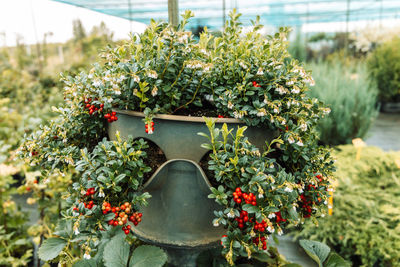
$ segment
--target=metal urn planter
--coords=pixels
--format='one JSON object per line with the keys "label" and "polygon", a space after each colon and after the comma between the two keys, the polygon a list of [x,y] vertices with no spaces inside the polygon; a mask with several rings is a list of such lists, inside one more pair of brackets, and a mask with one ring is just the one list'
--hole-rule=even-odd
{"label": "metal urn planter", "polygon": [[[133,228],[134,233],[142,240],[164,247],[168,252],[171,263],[177,266],[194,266],[195,255],[202,249],[215,245],[226,231],[221,227],[215,227],[211,224],[214,217],[214,210],[222,209],[214,200],[209,198],[211,184],[199,164],[200,160],[208,151],[200,146],[208,140],[196,133],[200,132],[209,133],[203,118],[198,117],[168,115],[158,115],[154,117],[155,129],[154,133],[150,135],[146,133],[143,121],[144,114],[139,112],[115,110],[119,120],[109,124],[108,133],[111,140],[115,140],[115,134],[118,130],[122,139],[132,136],[134,138],[143,138],[154,142],[165,154],[167,161],[160,166],[144,186],[144,190],[150,193],[152,197],[148,201],[148,205],[141,209],[144,215],[141,224]],[[249,127],[245,133],[249,140],[260,149],[265,146],[265,140],[272,136],[271,131],[261,128]],[[216,127],[221,127],[223,123],[227,123],[229,128],[235,129],[244,125],[240,120],[229,118],[217,118]]]}

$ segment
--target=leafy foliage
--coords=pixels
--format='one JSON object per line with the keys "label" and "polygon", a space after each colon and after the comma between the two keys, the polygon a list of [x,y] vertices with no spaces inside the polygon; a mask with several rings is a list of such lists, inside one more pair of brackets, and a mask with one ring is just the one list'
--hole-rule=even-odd
{"label": "leafy foliage", "polygon": [[[271,233],[289,223],[297,223],[306,218],[320,214],[319,207],[324,203],[333,163],[329,155],[329,149],[317,145],[314,127],[319,119],[329,112],[318,100],[308,98],[305,93],[314,82],[310,74],[291,58],[287,51],[286,36],[289,30],[282,28],[276,35],[264,37],[257,31],[262,27],[256,19],[253,31],[245,33],[239,22],[240,15],[233,11],[221,37],[212,36],[206,29],[197,43],[184,28],[192,13],[187,10],[179,27],[152,21],[145,33],[115,48],[109,48],[103,55],[104,63],[95,65],[88,73],[83,72],[73,77],[63,76],[65,106],[53,109],[60,117],[26,138],[18,154],[41,171],[37,181],[39,186],[47,185],[55,177],[67,177],[73,182],[66,196],[67,204],[62,213],[65,219],[73,223],[74,237],[68,236],[69,243],[79,245],[85,252],[83,256],[89,259],[91,251],[108,253],[102,246],[103,231],[120,225],[125,233],[129,235],[132,224],[137,225],[142,214],[138,212],[139,206],[145,204],[149,194],[140,194],[144,173],[151,171],[144,163],[146,143],[142,140],[117,140],[112,142],[105,139],[107,124],[118,120],[114,109],[144,111],[146,133],[151,134],[155,129],[152,119],[156,113],[179,114],[188,114],[192,111],[199,111],[212,116],[220,115],[240,119],[250,126],[267,127],[280,134],[263,155],[243,137],[244,128],[239,129],[233,136],[226,129],[221,131],[224,141],[218,141],[219,130],[208,124],[212,134],[209,145],[213,151],[213,161],[210,166],[221,186],[212,189],[212,195],[227,210],[217,213],[215,223],[230,224],[227,237],[221,239],[227,247],[223,252],[231,265],[238,255],[250,255],[258,248],[266,250],[266,236],[260,234],[258,242],[249,227],[242,233],[232,218],[238,215],[239,210],[233,210],[232,190],[238,187],[252,195],[256,203],[255,194],[261,195],[259,205],[248,203],[242,207],[259,226],[259,232]],[[61,253],[60,262],[66,263],[74,261],[67,248]],[[233,138],[234,144],[227,141],[228,136]],[[276,180],[276,187],[270,185]],[[268,197],[274,197],[270,204]]]}
{"label": "leafy foliage", "polygon": [[341,255],[348,259],[358,256],[360,263],[364,266],[371,266],[378,262],[384,266],[395,266],[400,260],[400,238],[398,230],[400,223],[399,211],[400,201],[398,193],[400,170],[394,161],[400,158],[400,152],[384,152],[378,148],[368,147],[362,149],[360,161],[355,160],[357,151],[353,146],[339,146],[335,153],[338,169],[336,174],[339,184],[334,194],[333,216],[318,220],[319,228],[309,222],[305,223],[302,231],[297,234],[304,237],[325,242],[329,245],[336,248]]}
{"label": "leafy foliage", "polygon": [[364,137],[378,113],[376,106],[376,100],[377,92],[375,83],[370,79],[365,67],[360,63],[357,65],[344,65],[336,61],[330,64],[321,62],[310,64],[316,84],[308,93],[311,97],[315,97],[325,102],[331,109],[331,113],[320,121],[317,128],[320,133],[320,140],[326,144],[334,145],[350,143],[352,139]]}
{"label": "leafy foliage", "polygon": [[[266,250],[266,239],[277,230],[278,235],[283,233],[282,229],[289,224],[297,224],[311,215],[311,208],[317,210],[324,205],[324,201],[327,197],[327,190],[330,182],[319,175],[315,176],[316,170],[305,176],[294,175],[281,167],[280,162],[267,156],[274,151],[271,147],[275,142],[283,146],[284,142],[279,138],[272,141],[265,152],[261,154],[259,150],[248,141],[244,134],[246,127],[238,128],[235,134],[224,124],[221,129],[215,128],[214,121],[207,119],[206,123],[211,135],[206,137],[210,140],[212,153],[208,168],[214,172],[216,181],[220,184],[217,188],[211,188],[213,193],[208,197],[215,198],[216,202],[224,207],[224,211],[215,212],[216,218],[213,222],[215,226],[222,224],[227,230],[227,235],[222,237],[223,253],[231,265],[238,256],[250,256],[258,250]],[[320,165],[328,169],[330,164],[321,160]],[[307,206],[306,202],[311,204],[313,206]],[[311,165],[303,168],[312,168]],[[240,196],[243,195],[243,202]]]}
{"label": "leafy foliage", "polygon": [[392,40],[382,44],[375,49],[368,57],[368,64],[369,70],[372,75],[375,79],[379,90],[379,100],[383,102],[397,102],[400,98],[400,78],[398,74],[400,71],[400,52],[398,48],[400,45],[400,38],[397,37]]}

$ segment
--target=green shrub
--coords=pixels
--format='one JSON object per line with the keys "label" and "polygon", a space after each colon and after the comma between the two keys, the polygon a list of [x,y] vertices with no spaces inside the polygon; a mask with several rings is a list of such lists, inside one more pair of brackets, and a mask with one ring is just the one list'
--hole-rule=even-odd
{"label": "green shrub", "polygon": [[368,67],[371,74],[376,80],[378,86],[379,92],[379,100],[385,102],[400,101],[400,38],[397,38],[385,43],[378,47],[368,58]]}
{"label": "green shrub", "polygon": [[320,138],[323,143],[333,145],[350,143],[353,138],[363,138],[367,132],[371,124],[377,115],[376,102],[377,89],[374,83],[370,81],[365,67],[361,64],[346,66],[339,63],[330,64],[326,63],[315,63],[310,65],[316,85],[308,92],[310,96],[318,98],[327,104],[331,109],[331,114],[320,121],[318,127],[320,134]]}
{"label": "green shrub", "polygon": [[400,261],[400,196],[399,192],[400,180],[400,170],[394,161],[400,159],[400,152],[383,152],[380,148],[369,147],[363,148],[360,160],[355,160],[357,152],[353,146],[339,146],[335,153],[337,168],[338,186],[334,194],[333,215],[326,218],[319,219],[319,227],[316,228],[312,222],[307,222],[299,235],[303,237],[322,241],[338,249],[340,254],[349,259],[358,256],[364,266],[372,266],[377,262],[382,266],[397,266]]}
{"label": "green shrub", "polygon": [[301,32],[299,30],[296,34],[295,39],[289,44],[288,51],[292,57],[300,61],[301,62],[305,62],[307,59],[307,52],[306,41]]}

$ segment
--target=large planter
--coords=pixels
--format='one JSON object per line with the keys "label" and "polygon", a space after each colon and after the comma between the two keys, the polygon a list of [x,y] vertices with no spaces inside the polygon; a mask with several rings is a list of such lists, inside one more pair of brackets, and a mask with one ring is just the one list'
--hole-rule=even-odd
{"label": "large planter", "polygon": [[[208,133],[208,129],[204,122],[203,118],[171,115],[157,115],[153,120],[155,124],[155,132],[150,135],[146,133],[143,120],[144,114],[139,112],[115,110],[119,120],[108,125],[108,133],[111,140],[115,140],[115,134],[118,130],[122,139],[132,136],[134,138],[143,138],[151,141],[161,148],[167,159],[155,172],[144,186],[144,190],[150,193],[152,197],[148,200],[148,206],[142,208],[143,215],[142,223],[132,229],[138,237],[148,242],[170,248],[181,249],[203,248],[215,244],[226,231],[221,227],[214,227],[211,222],[215,216],[213,211],[222,209],[214,200],[207,197],[211,192],[209,180],[199,165],[200,160],[208,151],[201,147],[201,143],[207,143],[207,139],[196,133],[201,132]],[[269,129],[250,127],[244,132],[250,141],[261,150],[265,145],[265,141],[270,139],[273,135]],[[245,126],[240,120],[229,118],[217,118],[216,127],[221,127],[223,123],[227,123],[229,128],[236,130],[239,126]]]}

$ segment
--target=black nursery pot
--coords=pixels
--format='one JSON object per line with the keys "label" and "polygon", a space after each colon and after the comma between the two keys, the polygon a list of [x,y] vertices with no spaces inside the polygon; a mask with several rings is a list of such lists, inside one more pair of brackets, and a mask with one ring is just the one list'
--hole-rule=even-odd
{"label": "black nursery pot", "polygon": [[[144,190],[152,196],[148,201],[148,205],[140,210],[143,214],[142,223],[132,229],[135,234],[142,240],[158,245],[174,249],[191,249],[208,247],[216,243],[226,231],[221,227],[214,227],[211,222],[215,216],[213,211],[222,209],[214,200],[209,198],[211,184],[198,163],[208,151],[201,147],[201,143],[207,143],[207,139],[197,134],[199,132],[209,133],[203,118],[197,117],[169,115],[158,115],[154,117],[155,129],[154,133],[150,135],[146,133],[143,120],[144,114],[139,112],[115,110],[118,115],[118,120],[108,125],[108,133],[111,140],[116,140],[115,135],[118,130],[122,139],[126,139],[131,135],[134,139],[141,138],[148,139],[156,144],[165,154],[167,161],[160,166],[144,186]],[[250,127],[244,132],[251,143],[255,145],[261,150],[265,145],[265,141],[272,139],[273,134],[269,129]],[[240,120],[229,118],[216,118],[216,127],[221,127],[223,123],[227,123],[228,128],[236,130],[244,125]]]}

